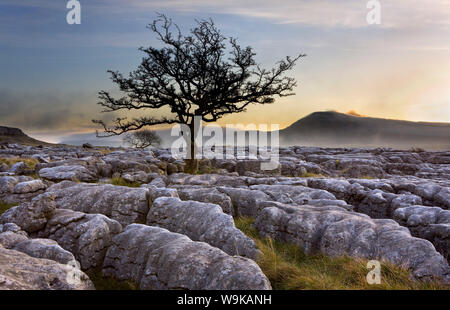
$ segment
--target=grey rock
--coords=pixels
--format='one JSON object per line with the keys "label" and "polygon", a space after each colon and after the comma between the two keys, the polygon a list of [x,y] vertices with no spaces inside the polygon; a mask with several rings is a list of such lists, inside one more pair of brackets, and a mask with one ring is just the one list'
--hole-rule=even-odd
{"label": "grey rock", "polygon": [[413,205],[420,205],[422,204],[422,200],[419,196],[415,195],[412,195],[403,194],[399,195],[391,201],[391,215],[397,209],[407,207]]}
{"label": "grey rock", "polygon": [[386,174],[384,170],[381,167],[372,165],[353,165],[355,166],[350,166],[344,169],[342,175],[346,177],[352,178],[357,177],[374,177],[381,178],[385,176]]}
{"label": "grey rock", "polygon": [[439,205],[446,209],[450,209],[450,188],[443,188],[438,192],[434,198],[438,205]]}
{"label": "grey rock", "polygon": [[271,289],[269,281],[256,264],[252,260],[241,257],[232,257],[220,250],[202,242],[194,242],[186,236],[171,232],[165,229],[137,224],[128,225],[125,231],[114,238],[113,244],[108,250],[103,267],[103,275],[115,277],[120,280],[128,280],[139,284],[140,289],[146,290],[151,289],[180,289],[199,290],[203,289],[226,290],[254,290]]}
{"label": "grey rock", "polygon": [[48,239],[27,239],[29,240],[24,240],[15,244],[12,248],[17,251],[24,253],[32,257],[38,258],[42,258],[52,260],[58,262],[62,264],[68,264],[75,261],[75,258],[72,253],[69,252],[60,247],[56,241]]}
{"label": "grey rock", "polygon": [[233,216],[234,212],[232,202],[229,196],[220,192],[215,188],[199,188],[185,187],[177,188],[180,199],[185,200],[192,200],[201,202],[217,204],[221,207],[223,212]]}
{"label": "grey rock", "polygon": [[315,253],[319,252],[331,256],[348,255],[368,259],[385,260],[397,265],[404,266],[410,269],[413,276],[419,279],[430,279],[437,277],[447,284],[450,280],[450,268],[443,256],[439,254],[429,241],[412,237],[407,228],[399,226],[394,220],[374,220],[365,215],[346,211],[342,208],[336,207],[288,206],[279,203],[275,206],[263,208],[256,220],[254,226],[263,236],[267,235],[279,240],[297,244],[308,253]]}
{"label": "grey rock", "polygon": [[75,267],[68,265],[61,264],[51,260],[45,259],[34,258],[18,251],[7,249],[0,247],[0,290],[91,290],[95,289],[88,276]]}
{"label": "grey rock", "polygon": [[28,202],[35,197],[44,192],[46,185],[42,181],[38,180],[34,180],[30,177],[26,176],[4,176],[0,178],[0,200],[6,203],[11,204],[19,204],[24,202]]}
{"label": "grey rock", "polygon": [[391,218],[391,213],[390,204],[394,196],[388,194],[380,190],[376,189],[377,190],[370,190],[365,192],[364,197],[361,201],[357,202],[352,202],[356,205],[356,209],[358,212],[366,214],[373,218],[379,218],[377,219],[386,218]]}
{"label": "grey rock", "polygon": [[19,179],[15,177],[11,176],[3,176],[1,177],[0,178],[0,193],[11,193],[14,187],[19,181]]}
{"label": "grey rock", "polygon": [[[307,179],[305,178],[278,178],[274,184],[277,185],[282,185],[299,186],[303,186],[307,187]],[[262,184],[270,185],[270,183],[259,183],[260,186]],[[248,184],[251,185],[258,185],[258,184]]]}
{"label": "grey rock", "polygon": [[17,244],[28,240],[28,238],[26,235],[20,234],[10,231],[5,231],[7,232],[0,233],[0,245],[7,249],[12,249]]}
{"label": "grey rock", "polygon": [[133,223],[144,223],[149,209],[148,193],[148,189],[142,188],[134,188],[104,184],[100,185],[96,184],[76,183],[77,182],[64,181],[50,187],[46,193],[52,193],[55,197],[55,204],[57,208],[64,209],[70,209],[84,213],[97,214],[102,214],[114,220],[116,220],[123,225],[127,225]]}
{"label": "grey rock", "polygon": [[259,205],[260,202],[270,200],[270,198],[268,195],[261,191],[242,188],[218,187],[217,189],[230,197],[233,205],[233,216],[256,216],[260,212],[261,208]]}
{"label": "grey rock", "polygon": [[33,193],[44,190],[48,187],[40,180],[32,180],[34,181],[23,182],[16,184],[12,190],[13,194],[22,194]]}
{"label": "grey rock", "polygon": [[45,168],[41,169],[38,173],[40,177],[51,181],[56,181],[56,182],[65,180],[86,182],[90,182],[97,181],[98,177],[93,172],[89,170],[85,167],[80,165],[64,165],[62,166],[58,166],[49,168]]}
{"label": "grey rock", "polygon": [[332,194],[324,190],[318,189],[313,189],[306,187],[302,186],[298,186],[282,185],[274,184],[276,185],[257,185],[249,187],[254,190],[259,190],[265,193],[270,196],[272,200],[284,203],[297,204],[306,204],[312,200],[336,200],[336,197]]}
{"label": "grey rock", "polygon": [[13,223],[8,223],[0,225],[0,233],[3,232],[13,232],[19,234],[21,234],[27,237],[28,237],[28,234],[24,231],[17,225]]}
{"label": "grey rock", "polygon": [[148,192],[148,199],[151,205],[157,198],[162,197],[166,197],[179,198],[178,193],[176,189],[170,188],[159,188],[155,186],[151,185],[147,186]]}
{"label": "grey rock", "polygon": [[7,210],[0,218],[0,224],[13,223],[19,226],[23,230],[29,233],[36,232],[44,228],[53,211],[55,210],[54,195],[47,193],[35,197],[31,202],[26,202],[20,205]]}
{"label": "grey rock", "polygon": [[23,173],[28,169],[27,165],[23,162],[18,162],[14,164],[13,164],[9,170],[7,171],[11,173],[12,173],[16,175],[19,175]]}
{"label": "grey rock", "polygon": [[39,160],[37,161],[40,163],[48,163],[50,162],[48,158],[47,159],[46,154],[35,154],[30,157],[33,159]]}
{"label": "grey rock", "polygon": [[417,205],[397,209],[394,213],[394,218],[400,225],[408,227],[408,228],[414,236],[429,240],[444,257],[450,262],[450,256],[449,252],[450,246],[450,211],[435,207],[430,207]]}
{"label": "grey rock", "polygon": [[353,211],[353,209],[354,209],[352,205],[348,205],[345,201],[341,200],[323,199],[310,199],[312,200],[308,200],[307,204],[313,206],[337,206],[343,208],[348,211]]}
{"label": "grey rock", "polygon": [[347,196],[350,190],[351,185],[347,180],[333,179],[316,178],[314,179],[308,179],[308,187],[325,190],[333,194],[339,199],[345,199]]}
{"label": "grey rock", "polygon": [[130,173],[126,173],[122,174],[122,178],[127,181],[129,182],[146,183],[151,179],[151,175],[150,177],[149,174],[143,171],[138,171],[136,172]]}
{"label": "grey rock", "polygon": [[352,184],[357,183],[361,185],[365,188],[367,188],[373,190],[377,189],[390,193],[394,193],[394,190],[391,185],[384,180],[370,179],[349,179],[348,181]]}
{"label": "grey rock", "polygon": [[384,168],[387,173],[394,174],[409,175],[413,175],[420,170],[420,169],[419,165],[415,164],[403,163],[389,163],[384,166]]}
{"label": "grey rock", "polygon": [[240,176],[248,175],[248,172],[259,174],[270,175],[281,175],[281,164],[279,164],[277,168],[273,170],[262,170],[260,165],[264,162],[260,160],[238,160],[236,163],[236,171]]}
{"label": "grey rock", "polygon": [[426,200],[431,201],[433,201],[435,196],[436,195],[441,191],[441,187],[436,184],[422,184],[415,186],[412,188],[413,192]]}
{"label": "grey rock", "polygon": [[[279,177],[278,178],[274,177],[266,177],[262,178],[250,177],[244,177],[245,182],[247,186],[264,184],[268,185],[277,183],[277,185],[280,181],[281,180],[285,181],[288,180],[293,180],[293,178],[289,178]],[[305,184],[300,184],[302,185],[306,185],[306,181]]]}
{"label": "grey rock", "polygon": [[215,204],[192,201],[182,201],[177,198],[165,198],[161,197],[154,201],[147,218],[147,225],[152,226],[157,226],[168,229],[168,230],[186,235],[194,241],[202,241],[219,248],[230,255],[239,255],[253,259],[257,258],[259,252],[253,240],[248,237],[235,227],[233,218],[229,215],[223,213],[221,207]]}
{"label": "grey rock", "polygon": [[102,265],[107,249],[112,243],[112,238],[122,231],[122,226],[116,221],[112,220],[101,214],[87,214],[70,210],[58,209],[54,211],[45,228],[37,233],[36,237],[55,240],[61,247],[73,254],[80,263],[83,270],[98,267]]}
{"label": "grey rock", "polygon": [[207,187],[225,186],[234,187],[246,187],[244,179],[233,176],[227,175],[211,174],[193,175],[181,173],[176,173],[167,177],[167,185],[197,185]]}
{"label": "grey rock", "polygon": [[149,185],[159,187],[166,187],[166,184],[162,177],[161,179],[160,177],[158,178],[156,178],[152,180],[149,184]]}
{"label": "grey rock", "polygon": [[142,160],[137,158],[133,158],[133,154],[126,154],[126,157],[119,159],[115,157],[104,157],[103,160],[112,167],[112,174],[117,172],[121,174],[143,172],[147,173],[154,172],[158,172],[158,168],[156,166],[148,164],[145,160]]}
{"label": "grey rock", "polygon": [[[65,190],[77,184],[64,181],[51,189],[59,192],[55,207],[74,210],[95,215],[100,213],[125,225],[135,222],[145,223],[150,203],[160,197],[177,197],[177,192],[181,199],[216,204],[226,213],[237,216],[258,216],[266,208],[277,208],[280,202],[286,204],[299,211],[306,205],[312,208],[327,208],[332,214],[354,209],[353,216],[361,213],[380,219],[394,219],[410,231],[413,236],[432,243],[438,252],[448,259],[449,224],[443,215],[450,205],[450,152],[429,152],[416,149],[409,151],[381,148],[375,149],[300,147],[280,148],[280,170],[273,172],[260,171],[262,161],[253,156],[218,160],[214,159],[201,162],[203,172],[215,170],[214,174],[191,175],[182,173],[184,162],[171,157],[169,149],[155,149],[148,151],[111,149],[105,153],[98,150],[67,146],[37,147],[8,144],[0,146],[0,156],[6,158],[33,158],[39,160],[35,172],[53,170],[55,178],[34,181],[31,177],[15,174],[25,174],[31,171],[20,164],[25,171],[0,172],[0,200],[6,203],[34,206],[32,199],[45,191],[43,184],[48,186],[65,178],[78,180],[84,178],[90,183],[100,178],[123,177],[129,181],[143,184],[141,189],[124,188],[92,184],[93,188],[83,184],[76,190]],[[36,205],[36,210],[18,207],[6,212],[0,223],[0,233],[11,244],[23,237],[36,237],[47,225],[49,212],[40,210],[41,206]],[[340,230],[335,231],[335,235],[359,231],[350,225],[336,224]],[[323,174],[322,178],[306,177],[305,172]],[[396,211],[409,210],[403,217],[395,217]],[[26,227],[29,232],[22,231],[20,225]],[[249,148],[239,148],[247,154]],[[4,165],[0,170],[10,169]],[[321,240],[327,239],[319,234]],[[401,255],[394,251],[393,255]]]}

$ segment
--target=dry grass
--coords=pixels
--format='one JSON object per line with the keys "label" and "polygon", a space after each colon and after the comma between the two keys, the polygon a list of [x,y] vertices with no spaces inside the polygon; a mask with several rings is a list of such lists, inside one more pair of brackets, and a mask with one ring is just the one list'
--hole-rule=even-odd
{"label": "dry grass", "polygon": [[27,166],[29,169],[34,170],[38,162],[38,160],[29,158],[20,158],[16,157],[12,158],[2,157],[0,159],[0,165],[4,163],[10,167],[15,164],[19,162],[24,162]]}
{"label": "dry grass", "polygon": [[2,201],[0,201],[0,216],[9,209],[12,208],[12,207],[18,205],[16,204],[9,204]]}
{"label": "dry grass", "polygon": [[388,290],[425,290],[449,289],[436,283],[428,283],[411,280],[408,271],[391,264],[382,263],[381,285],[369,285],[366,280],[366,276],[369,271],[366,267],[367,260],[346,257],[331,258],[324,255],[307,255],[296,245],[278,242],[268,238],[261,238],[251,226],[253,219],[249,218],[240,218],[235,220],[236,226],[255,241],[262,254],[258,261],[259,266],[269,279],[274,289],[283,290],[333,290],[337,289],[350,290],[371,290],[375,289]]}
{"label": "dry grass", "polygon": [[299,176],[302,178],[323,178],[324,176],[320,174],[310,173],[305,173]]}
{"label": "dry grass", "polygon": [[103,155],[107,155],[112,153],[118,150],[113,150],[102,147],[96,147],[96,151],[98,151]]}
{"label": "dry grass", "polygon": [[35,173],[31,173],[33,174],[29,174],[28,176],[36,180],[39,179],[40,179],[40,178],[39,174]]}
{"label": "dry grass", "polygon": [[377,179],[373,176],[363,175],[357,178],[362,179],[369,179],[367,180]]}
{"label": "dry grass", "polygon": [[120,177],[115,177],[117,178],[112,178],[110,184],[112,184],[118,186],[123,186],[137,188],[141,186],[141,184],[137,182],[131,182],[127,181]]}

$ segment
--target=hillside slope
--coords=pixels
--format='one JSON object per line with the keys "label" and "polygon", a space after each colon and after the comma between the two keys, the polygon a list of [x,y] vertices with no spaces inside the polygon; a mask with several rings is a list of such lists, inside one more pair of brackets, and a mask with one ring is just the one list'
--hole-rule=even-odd
{"label": "hillside slope", "polygon": [[22,130],[18,128],[14,128],[10,127],[0,126],[0,143],[16,143],[26,145],[30,145],[34,146],[41,145],[52,145],[49,143],[45,142],[34,139],[25,134]]}
{"label": "hillside slope", "polygon": [[285,129],[280,131],[280,140],[282,145],[307,145],[337,147],[391,147],[405,149],[417,147],[433,150],[450,150],[450,123],[437,123],[415,122],[407,121],[355,116],[329,111],[326,112],[315,112],[301,119]]}

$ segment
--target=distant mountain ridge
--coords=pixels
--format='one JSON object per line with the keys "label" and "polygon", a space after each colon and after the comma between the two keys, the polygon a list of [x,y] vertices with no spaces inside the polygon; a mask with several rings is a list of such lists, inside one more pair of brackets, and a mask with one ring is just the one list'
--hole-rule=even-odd
{"label": "distant mountain ridge", "polygon": [[24,133],[21,129],[17,128],[2,126],[0,126],[0,143],[4,142],[9,143],[15,143],[27,145],[34,145],[32,146],[41,145],[50,145],[50,143],[40,141],[30,137]]}
{"label": "distant mountain ridge", "polygon": [[315,112],[299,120],[280,132],[280,140],[282,145],[307,145],[337,147],[390,147],[404,149],[416,147],[432,150],[450,150],[450,123],[413,122],[408,121],[356,116],[330,111],[325,112]]}
{"label": "distant mountain ridge", "polygon": [[[302,146],[337,147],[358,147],[367,148],[388,147],[400,149],[423,148],[427,150],[450,150],[450,123],[417,122],[358,116],[329,111],[315,112],[297,121],[279,132],[281,146],[289,146],[293,145]],[[87,143],[98,146],[107,146],[118,147],[123,145],[122,136],[100,139],[93,133],[87,134],[75,134],[62,137],[60,143],[71,145],[80,145]],[[49,145],[51,144],[31,138],[20,129],[10,127],[0,126],[0,142],[15,143],[30,145]],[[177,137],[170,137],[170,130],[155,130],[163,142],[161,146],[168,148]]]}

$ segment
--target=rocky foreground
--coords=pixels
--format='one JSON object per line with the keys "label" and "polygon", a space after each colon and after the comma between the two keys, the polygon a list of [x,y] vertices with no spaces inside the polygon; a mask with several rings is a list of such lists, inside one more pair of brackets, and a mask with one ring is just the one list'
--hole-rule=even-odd
{"label": "rocky foreground", "polygon": [[[5,144],[0,147],[0,159],[16,161],[13,165],[0,164],[0,202],[15,205],[0,216],[0,289],[95,289],[85,271],[98,270],[105,276],[136,283],[139,289],[271,289],[270,282],[256,263],[260,252],[253,240],[235,227],[233,218],[245,216],[255,218],[254,227],[260,235],[299,245],[306,253],[321,253],[331,256],[347,255],[358,258],[383,260],[409,269],[412,277],[424,281],[435,279],[450,285],[450,152],[403,151],[387,149],[334,149],[293,147],[280,149],[280,166],[275,171],[261,171],[258,159],[201,160],[199,175],[183,174],[184,162],[171,157],[168,150],[156,149],[151,151],[115,150],[58,146],[50,147]],[[131,186],[117,186],[117,180]]]}

